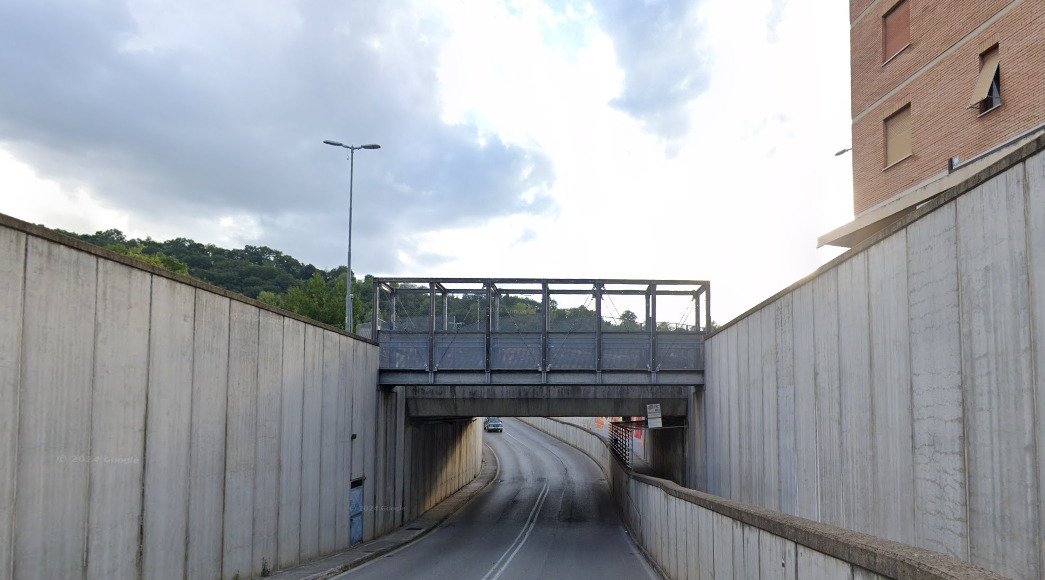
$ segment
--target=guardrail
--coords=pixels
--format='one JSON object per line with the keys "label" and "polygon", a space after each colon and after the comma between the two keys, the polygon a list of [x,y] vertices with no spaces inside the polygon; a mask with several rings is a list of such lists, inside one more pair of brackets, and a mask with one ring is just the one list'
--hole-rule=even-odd
{"label": "guardrail", "polygon": [[[703,372],[703,341],[710,323],[710,282],[677,280],[490,279],[374,278],[371,335],[381,346],[380,369],[394,371],[458,371],[609,372]],[[642,317],[629,309],[619,310],[613,297],[642,305]],[[658,319],[658,303],[663,314],[665,300],[673,300],[677,311],[667,315],[673,322]],[[575,304],[569,308],[558,303],[572,300]]]}

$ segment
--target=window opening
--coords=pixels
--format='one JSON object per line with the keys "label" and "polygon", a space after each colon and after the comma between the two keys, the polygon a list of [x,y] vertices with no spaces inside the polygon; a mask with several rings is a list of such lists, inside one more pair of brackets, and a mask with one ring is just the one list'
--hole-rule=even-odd
{"label": "window opening", "polygon": [[910,44],[910,8],[907,0],[903,0],[892,7],[883,17],[883,63],[889,60]]}
{"label": "window opening", "polygon": [[885,167],[887,168],[912,154],[911,135],[911,106],[908,104],[889,117],[884,120],[885,148]]}
{"label": "window opening", "polygon": [[1001,105],[1000,66],[998,47],[996,45],[980,55],[980,71],[968,108],[978,108],[981,114],[988,112]]}

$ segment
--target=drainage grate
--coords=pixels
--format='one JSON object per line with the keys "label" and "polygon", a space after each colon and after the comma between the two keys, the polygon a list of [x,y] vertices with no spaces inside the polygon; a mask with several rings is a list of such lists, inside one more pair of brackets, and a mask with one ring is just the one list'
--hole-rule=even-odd
{"label": "drainage grate", "polygon": [[417,531],[425,529],[421,527],[408,527],[410,528],[406,528],[406,530],[411,531]]}

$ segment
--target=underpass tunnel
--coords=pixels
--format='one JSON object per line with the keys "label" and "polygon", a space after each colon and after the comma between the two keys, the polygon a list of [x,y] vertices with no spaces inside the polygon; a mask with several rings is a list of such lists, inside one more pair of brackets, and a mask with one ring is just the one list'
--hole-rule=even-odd
{"label": "underpass tunnel", "polygon": [[[680,485],[685,485],[687,460],[686,438],[688,425],[685,416],[671,416],[662,418],[662,427],[650,428],[645,417],[558,417],[553,419],[581,427],[599,436],[622,462],[636,472],[672,481]],[[497,437],[510,427],[499,417],[482,417],[483,438]]]}

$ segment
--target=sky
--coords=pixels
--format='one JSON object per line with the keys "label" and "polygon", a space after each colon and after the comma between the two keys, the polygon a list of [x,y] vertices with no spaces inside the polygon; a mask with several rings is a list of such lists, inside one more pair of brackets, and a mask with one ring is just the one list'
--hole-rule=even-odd
{"label": "sky", "polygon": [[225,247],[268,246],[325,269],[344,264],[348,244],[349,151],[322,144],[326,140],[382,146],[356,152],[353,183],[352,269],[359,276],[710,279],[713,318],[723,324],[813,271],[842,251],[816,247],[816,237],[852,219],[851,158],[833,153],[850,146],[848,3],[817,0],[404,0],[395,2],[258,0],[14,0],[0,5],[0,213],[45,226],[88,233],[117,227],[130,237],[188,238]]}

